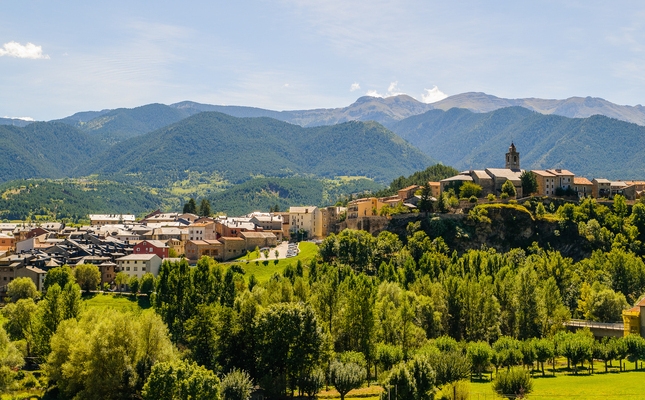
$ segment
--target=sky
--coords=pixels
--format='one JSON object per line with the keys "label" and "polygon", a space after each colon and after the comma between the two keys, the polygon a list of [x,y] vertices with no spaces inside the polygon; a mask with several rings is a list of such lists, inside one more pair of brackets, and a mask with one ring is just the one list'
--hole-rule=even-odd
{"label": "sky", "polygon": [[621,105],[643,104],[645,92],[645,1],[596,1],[592,0],[476,1],[442,2],[427,0],[396,1],[309,0],[233,1],[134,1],[112,0],[108,2],[24,0],[0,4],[0,117],[30,117],[40,121],[61,118],[80,111],[133,107],[151,103],[170,104],[186,100],[219,105],[241,105],[280,110],[345,107],[362,95],[387,96],[404,93],[426,103],[463,92],[483,92],[508,99],[528,97],[562,99],[574,96],[600,97]]}

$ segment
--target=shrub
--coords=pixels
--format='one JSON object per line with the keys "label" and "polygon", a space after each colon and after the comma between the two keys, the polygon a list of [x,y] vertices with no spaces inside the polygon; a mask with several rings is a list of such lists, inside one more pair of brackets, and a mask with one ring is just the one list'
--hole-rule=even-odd
{"label": "shrub", "polygon": [[231,372],[224,376],[221,382],[222,400],[246,400],[250,399],[253,388],[253,384],[249,375],[246,371],[233,369]]}
{"label": "shrub", "polygon": [[478,202],[478,198],[476,196],[472,196],[467,200],[471,203],[476,203]]}
{"label": "shrub", "polygon": [[514,368],[507,371],[503,371],[497,375],[493,385],[495,391],[502,396],[509,399],[516,398],[522,398],[531,392],[533,384],[529,372],[519,368]]}
{"label": "shrub", "polygon": [[488,201],[492,201],[491,202],[496,200],[496,196],[495,195],[491,193],[490,195],[489,193],[487,197]]}
{"label": "shrub", "polygon": [[509,198],[509,194],[504,192],[504,193],[501,194],[500,198],[503,200],[505,200]]}

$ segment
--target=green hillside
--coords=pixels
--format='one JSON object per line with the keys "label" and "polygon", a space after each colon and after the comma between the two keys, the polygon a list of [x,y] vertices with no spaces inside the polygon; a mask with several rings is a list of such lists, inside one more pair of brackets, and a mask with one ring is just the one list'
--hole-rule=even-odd
{"label": "green hillside", "polygon": [[371,122],[350,122],[338,125],[312,128],[304,128],[268,118],[237,118],[214,112],[204,112],[185,119],[168,127],[119,143],[78,171],[82,175],[97,173],[102,176],[160,187],[186,179],[190,172],[209,173],[217,172],[223,179],[234,184],[262,176],[284,177],[303,175],[314,177],[363,176],[385,183],[396,177],[422,169],[433,163],[431,159],[379,124]]}
{"label": "green hillside", "polygon": [[591,178],[602,177],[613,179],[645,178],[645,127],[597,115],[587,118],[569,118],[553,115],[543,115],[518,107],[510,107],[487,113],[478,114],[463,109],[435,110],[405,119],[392,126],[392,130],[429,155],[460,170],[504,166],[504,155],[511,141],[515,143],[521,155],[521,167],[530,169],[565,168],[577,174]]}
{"label": "green hillside", "polygon": [[248,181],[210,197],[213,211],[231,215],[243,215],[255,211],[267,211],[276,204],[280,210],[286,210],[291,206],[301,206],[305,205],[326,206],[331,205],[348,195],[375,191],[384,187],[366,178],[348,179],[322,180],[303,178],[257,178]]}
{"label": "green hillside", "polygon": [[35,122],[24,127],[0,126],[0,146],[2,157],[0,157],[0,182],[5,182],[10,180],[39,177],[44,178],[59,178],[69,176],[80,166],[89,162],[92,157],[105,149],[106,145],[73,127],[59,122]]}
{"label": "green hillside", "polygon": [[129,213],[140,214],[148,212],[162,206],[162,198],[138,187],[111,182],[107,182],[80,180],[64,180],[56,181],[35,179],[8,182],[0,186],[0,219],[10,220],[41,219],[50,220],[54,219],[76,221],[86,218],[89,213]]}
{"label": "green hillside", "polygon": [[[106,112],[99,112],[97,116],[87,121],[82,120],[83,115],[69,117],[61,121],[77,127],[83,131],[99,138],[104,142],[112,144],[156,130],[181,120],[195,113],[161,104],[151,104],[131,109],[123,108],[113,110]],[[90,112],[85,114],[93,116]]]}

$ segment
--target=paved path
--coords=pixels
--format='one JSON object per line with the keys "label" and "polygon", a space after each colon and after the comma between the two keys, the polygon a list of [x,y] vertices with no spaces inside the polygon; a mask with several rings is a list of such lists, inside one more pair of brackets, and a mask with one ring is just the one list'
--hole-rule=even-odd
{"label": "paved path", "polygon": [[[287,258],[288,247],[289,243],[287,241],[283,241],[282,243],[275,247],[270,249],[269,251],[269,255],[268,260],[274,260],[276,259],[275,255],[275,251],[278,250],[279,254],[278,259],[283,259]],[[259,260],[265,260],[264,256],[265,255],[261,254]],[[256,259],[252,260],[253,261]]]}

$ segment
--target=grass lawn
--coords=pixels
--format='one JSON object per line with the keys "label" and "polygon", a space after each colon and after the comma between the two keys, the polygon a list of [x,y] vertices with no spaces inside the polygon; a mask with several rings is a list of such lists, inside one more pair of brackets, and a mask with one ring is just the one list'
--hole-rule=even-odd
{"label": "grass lawn", "polygon": [[[345,397],[347,399],[354,398],[352,399],[371,400],[376,400],[380,399],[380,395],[383,390],[381,386],[373,385],[369,387],[364,387],[350,391]],[[339,400],[340,396],[338,392],[331,387],[329,391],[323,391],[318,394],[318,399],[333,400]]]}
{"label": "grass lawn", "polygon": [[[535,373],[533,381],[533,392],[528,395],[528,399],[550,400],[571,399],[616,399],[633,400],[645,398],[645,371],[633,371],[633,363],[628,363],[629,371],[620,373],[616,372],[588,374],[584,372],[575,375],[567,373],[558,373],[555,377],[551,376],[542,377]],[[488,382],[480,383],[472,382],[470,388],[470,399],[489,400],[503,398],[493,393],[492,384]],[[605,371],[602,363],[596,361],[595,368],[599,371]]]}
{"label": "grass lawn", "polygon": [[141,296],[137,298],[125,293],[120,295],[111,293],[93,293],[89,295],[84,294],[82,298],[87,307],[96,308],[111,308],[123,311],[135,311],[141,309],[147,309],[151,307],[149,300],[146,296]]}
{"label": "grass lawn", "polygon": [[[295,266],[299,260],[303,263],[305,275],[308,273],[308,262],[318,254],[318,247],[315,243],[307,242],[299,242],[299,248],[300,252],[297,256],[280,260],[275,264],[275,260],[258,261],[257,264],[254,260],[246,264],[246,255],[241,259],[239,259],[234,263],[242,266],[246,273],[244,277],[247,282],[251,275],[255,275],[256,279],[262,283],[268,281],[273,274],[277,272],[281,274],[287,266],[291,264]],[[228,263],[225,267],[226,268],[232,264]]]}

